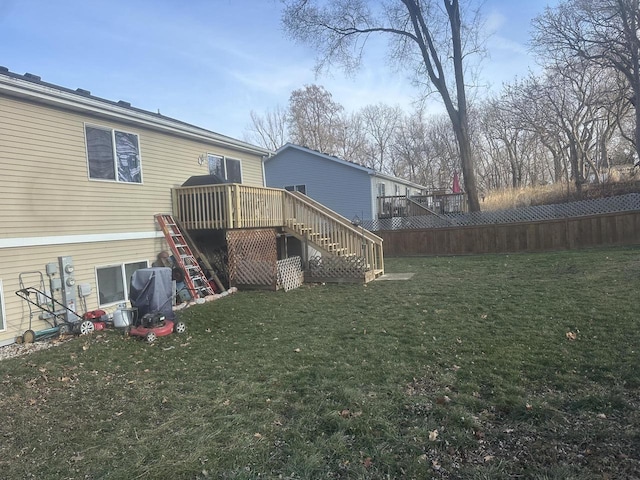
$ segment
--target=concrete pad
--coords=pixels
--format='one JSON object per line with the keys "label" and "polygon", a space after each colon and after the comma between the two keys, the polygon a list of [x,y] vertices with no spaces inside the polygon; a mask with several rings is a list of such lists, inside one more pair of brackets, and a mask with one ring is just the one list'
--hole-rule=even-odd
{"label": "concrete pad", "polygon": [[385,274],[375,279],[375,281],[403,281],[410,280],[414,275],[414,273],[388,273],[390,274]]}

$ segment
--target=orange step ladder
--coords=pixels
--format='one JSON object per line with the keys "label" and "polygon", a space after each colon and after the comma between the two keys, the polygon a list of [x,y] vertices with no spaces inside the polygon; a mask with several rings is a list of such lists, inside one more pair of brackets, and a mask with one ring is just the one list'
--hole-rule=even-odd
{"label": "orange step ladder", "polygon": [[214,290],[207,279],[178,225],[171,215],[157,214],[155,217],[156,221],[160,226],[164,234],[166,240],[173,254],[178,267],[183,271],[185,284],[193,298],[203,297],[215,294]]}

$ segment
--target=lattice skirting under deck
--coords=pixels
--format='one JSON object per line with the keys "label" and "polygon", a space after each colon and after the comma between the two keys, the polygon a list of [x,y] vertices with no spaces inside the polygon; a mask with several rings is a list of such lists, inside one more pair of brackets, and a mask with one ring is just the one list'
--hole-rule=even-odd
{"label": "lattice skirting under deck", "polygon": [[252,230],[229,230],[226,236],[228,249],[229,267],[229,280],[231,285],[238,286],[268,287],[275,290],[277,283],[277,254],[276,231],[272,229],[256,229]]}
{"label": "lattice skirting under deck", "polygon": [[338,257],[324,255],[326,256],[315,256],[309,259],[309,267],[307,275],[310,279],[325,279],[330,282],[333,278],[338,281],[358,281],[363,279],[367,270],[367,266],[363,257]]}

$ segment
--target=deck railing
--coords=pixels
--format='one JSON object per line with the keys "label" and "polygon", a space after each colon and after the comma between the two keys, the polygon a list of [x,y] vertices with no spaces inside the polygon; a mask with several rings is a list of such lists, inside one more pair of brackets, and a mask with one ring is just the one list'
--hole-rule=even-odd
{"label": "deck railing", "polygon": [[201,186],[177,187],[173,189],[173,210],[186,230],[255,228],[266,227],[285,227],[298,236],[307,240],[326,252],[341,256],[362,256],[370,270],[380,271],[384,269],[382,239],[362,228],[355,227],[350,221],[302,194],[273,188],[255,187],[238,184],[222,184]]}
{"label": "deck railing", "polygon": [[283,211],[282,190],[270,188],[255,187],[238,184],[212,185],[184,187],[177,187],[173,189],[173,210],[186,229],[225,229],[271,227],[282,226],[283,218]]}
{"label": "deck railing", "polygon": [[[438,215],[448,213],[466,213],[468,209],[466,195],[463,193],[443,193],[441,194],[436,194],[406,197],[408,196],[389,196],[377,197],[378,215],[379,219],[386,218],[416,216],[434,214]],[[424,209],[416,208],[420,206]]]}

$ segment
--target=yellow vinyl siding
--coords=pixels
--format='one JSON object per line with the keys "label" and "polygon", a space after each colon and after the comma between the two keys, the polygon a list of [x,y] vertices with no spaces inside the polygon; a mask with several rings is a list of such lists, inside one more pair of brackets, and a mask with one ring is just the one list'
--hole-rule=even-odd
{"label": "yellow vinyl siding", "polygon": [[[0,98],[0,158],[3,168],[3,194],[0,200],[0,209],[3,213],[4,227],[0,232],[0,238],[8,238],[55,235],[142,231],[154,229],[153,214],[171,212],[171,187],[182,184],[190,176],[208,174],[208,164],[199,165],[198,156],[210,152],[241,160],[243,177],[245,184],[262,186],[261,157],[144,128],[7,98]],[[84,130],[85,123],[138,134],[139,138],[143,184],[91,180],[88,175]]]}
{"label": "yellow vinyl siding", "polygon": [[[67,245],[58,245],[37,247],[0,249],[0,277],[3,281],[6,318],[5,317],[6,328],[4,332],[0,332],[0,344],[14,339],[29,327],[29,309],[27,303],[14,294],[19,288],[19,273],[30,271],[39,271],[43,273],[47,290],[49,283],[45,271],[46,264],[52,262],[57,263],[59,256],[73,256],[76,284],[87,283],[91,285],[92,293],[87,299],[87,310],[97,309],[99,304],[97,295],[95,267],[148,260],[150,266],[158,251],[167,248],[164,239],[158,239],[117,241],[107,243],[101,242]],[[35,330],[47,328],[46,322],[36,319],[41,312],[33,306],[34,316],[33,326]],[[25,275],[26,286],[37,286],[37,275]],[[80,297],[77,296],[78,313],[84,313]]]}
{"label": "yellow vinyl siding", "polygon": [[[6,330],[0,332],[0,345],[11,342],[29,326],[29,310],[25,302],[13,293],[19,289],[18,277],[21,271],[45,271],[46,263],[57,262],[58,256],[72,256],[76,269],[76,283],[90,283],[93,292],[87,300],[87,309],[98,308],[95,273],[95,267],[148,260],[151,264],[158,251],[167,248],[163,238],[156,237],[158,229],[154,221],[154,213],[171,213],[171,188],[180,185],[191,176],[209,174],[207,162],[200,165],[197,159],[206,152],[241,160],[243,181],[247,185],[263,186],[261,155],[230,147],[222,147],[214,140],[196,140],[185,134],[169,132],[161,126],[139,126],[136,119],[115,121],[102,115],[84,113],[24,99],[0,96],[0,165],[2,169],[0,204],[0,278],[3,282]],[[89,180],[85,139],[85,124],[115,129],[138,135],[142,169],[142,184]],[[149,239],[100,241],[106,235],[127,234],[141,234]],[[37,242],[51,237],[59,245],[9,247],[15,242]],[[92,236],[90,243],[65,243],[67,236]],[[45,328],[46,322],[34,320],[34,330]],[[34,319],[41,313],[34,310]]]}

